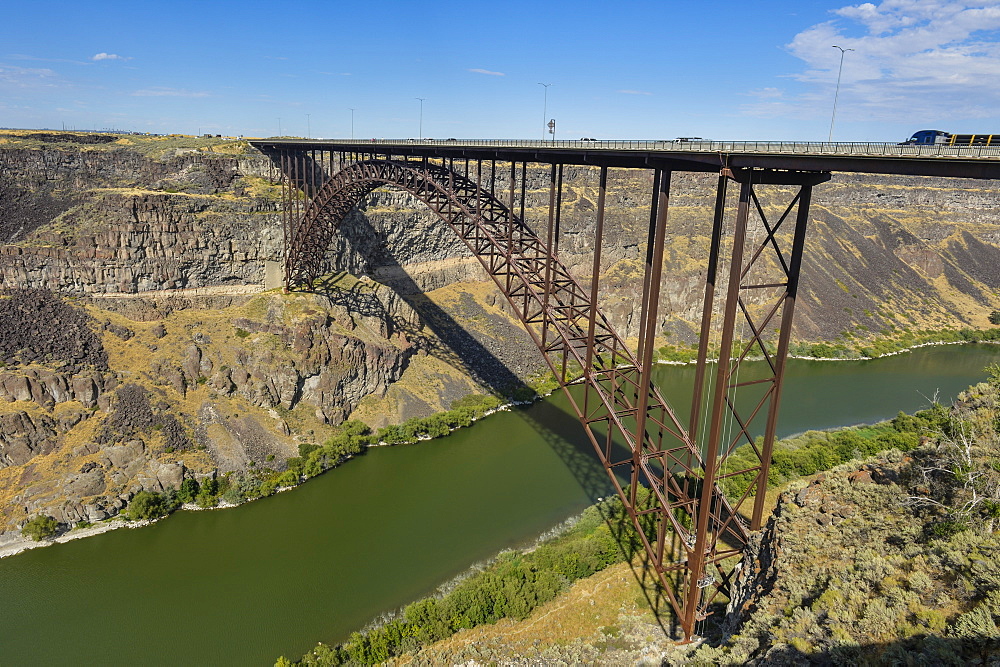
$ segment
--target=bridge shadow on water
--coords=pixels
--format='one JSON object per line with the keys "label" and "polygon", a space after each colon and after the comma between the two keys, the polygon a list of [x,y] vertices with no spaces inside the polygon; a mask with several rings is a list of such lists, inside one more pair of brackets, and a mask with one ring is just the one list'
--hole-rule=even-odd
{"label": "bridge shadow on water", "polygon": [[[492,394],[506,400],[534,395],[534,391],[491,349],[456,321],[453,316],[425,295],[422,289],[384,245],[379,269],[392,275],[392,279],[381,284],[388,286],[419,315],[420,322],[413,322],[391,312],[381,300],[360,282],[346,289],[337,285],[340,273],[315,281],[308,290],[328,298],[332,304],[342,306],[351,314],[382,319],[386,324],[388,336],[401,334],[433,355],[465,373]],[[527,407],[516,407],[512,410],[557,454],[585,492],[591,503],[615,495],[616,491],[585,434],[579,419],[552,400],[542,400]],[[613,516],[603,504],[599,504],[609,529],[623,551],[634,555],[628,564],[660,626],[666,635],[678,637],[679,627],[651,568],[644,549],[636,547],[633,524],[623,512]],[[363,216],[353,216],[354,234],[380,235]],[[425,336],[423,326],[431,331],[434,336]],[[628,484],[628,479],[619,479],[620,484]]]}

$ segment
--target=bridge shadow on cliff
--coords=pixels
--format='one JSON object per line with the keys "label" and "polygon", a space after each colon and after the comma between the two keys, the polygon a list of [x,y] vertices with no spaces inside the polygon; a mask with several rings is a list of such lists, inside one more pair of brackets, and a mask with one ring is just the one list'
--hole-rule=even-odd
{"label": "bridge shadow on cliff", "polygon": [[[400,316],[391,314],[381,300],[360,282],[348,287],[339,286],[342,273],[329,275],[304,288],[328,298],[332,304],[344,307],[349,313],[378,318],[387,323],[387,336],[402,335],[431,354],[465,373],[492,394],[506,400],[533,396],[535,392],[483,342],[457,322],[452,315],[426,296],[421,288],[384,244],[379,266],[394,278],[382,284],[389,287],[419,315],[420,322],[411,322]],[[515,408],[514,413],[532,428],[560,458],[576,479],[592,504],[617,492],[596,456],[593,447],[584,434],[577,416],[564,410],[551,400],[532,404],[531,409]],[[635,554],[629,565],[664,633],[677,637],[679,628],[664,599],[656,577],[649,568],[644,549],[635,550],[631,521],[625,516],[614,517],[606,513],[605,518],[622,551]],[[377,238],[381,236],[364,215],[351,217],[352,233],[365,238]],[[432,332],[433,336],[424,334],[424,326]]]}
{"label": "bridge shadow on cliff", "polygon": [[[342,274],[332,274],[317,281],[308,289],[327,298],[332,305],[345,307],[349,314],[380,319],[387,323],[386,336],[402,334],[408,341],[467,375],[488,392],[504,400],[513,401],[533,396],[534,392],[485,342],[459,324],[450,313],[425,295],[418,284],[390,254],[386,253],[379,268],[388,268],[393,278],[385,283],[419,316],[419,322],[412,322],[401,316],[391,314],[385,304],[360,281],[347,288],[339,285]],[[595,456],[591,445],[584,436],[578,418],[550,402],[533,405],[533,410],[516,409],[516,414],[530,424],[534,430],[561,458],[592,502],[613,493],[614,488]],[[365,235],[379,233],[365,221],[365,228],[354,232]]]}

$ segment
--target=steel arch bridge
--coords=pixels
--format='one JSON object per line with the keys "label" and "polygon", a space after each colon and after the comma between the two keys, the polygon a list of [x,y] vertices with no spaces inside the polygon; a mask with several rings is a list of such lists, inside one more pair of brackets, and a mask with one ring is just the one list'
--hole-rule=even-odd
{"label": "steel arch bridge", "polygon": [[[543,239],[524,222],[527,159],[500,162],[507,190],[497,192],[498,160],[410,157],[384,149],[358,152],[285,150],[265,147],[285,182],[286,286],[291,289],[311,282],[323,272],[323,257],[344,217],[376,187],[403,188],[425,204],[457,233],[510,303],[562,387],[630,516],[652,568],[688,639],[720,596],[737,596],[736,577],[754,568],[739,565],[753,534],[762,528],[766,487],[812,188],[830,177],[824,172],[723,168],[719,173],[709,261],[705,277],[701,336],[690,420],[683,424],[651,381],[672,169],[669,164],[652,167],[652,185],[638,347],[635,354],[603,316],[598,300],[609,166],[601,164],[592,277],[588,286],[574,278],[557,257],[563,164],[551,164],[548,215]],[[780,215],[768,218],[758,190],[777,183],[780,197],[791,195]],[[739,382],[739,365],[751,354],[764,356],[769,373],[750,382]],[[740,445],[752,448],[757,464],[729,471],[725,460]],[[713,376],[708,356],[714,321],[721,314],[720,357]],[[738,410],[734,392],[750,385],[758,387],[752,409]],[[751,422],[766,421],[762,444],[751,438]],[[727,193],[731,183],[740,185],[734,213]],[[765,331],[779,330],[776,347],[766,344]],[[751,332],[749,341],[736,341],[739,323]],[[638,486],[650,489],[649,500],[640,503]],[[735,434],[724,431],[724,420],[736,425]],[[582,392],[570,393],[572,384],[582,385]]]}

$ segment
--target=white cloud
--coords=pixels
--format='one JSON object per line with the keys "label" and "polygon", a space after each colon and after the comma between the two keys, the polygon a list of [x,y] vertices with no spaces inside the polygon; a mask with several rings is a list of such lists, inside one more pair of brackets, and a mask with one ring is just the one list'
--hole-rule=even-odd
{"label": "white cloud", "polygon": [[122,56],[115,54],[111,54],[102,52],[96,54],[90,58],[94,61],[113,60],[129,60],[130,58]]}
{"label": "white cloud", "polygon": [[824,112],[831,104],[842,53],[832,45],[854,50],[844,54],[838,117],[916,123],[948,119],[997,117],[1000,98],[1000,42],[996,41],[1000,23],[1000,0],[884,0],[879,3],[848,5],[832,11],[834,19],[812,26],[796,35],[786,49],[806,64],[806,69],[790,77],[813,88],[800,96],[746,105],[744,111],[753,115],[806,117]]}
{"label": "white cloud", "polygon": [[637,90],[627,89],[626,89],[616,91],[622,94],[637,95],[644,95],[648,96],[653,94],[650,92]]}
{"label": "white cloud", "polygon": [[496,76],[505,76],[505,73],[478,68],[471,68],[466,71],[480,74]]}
{"label": "white cloud", "polygon": [[204,97],[208,97],[210,93],[199,91],[190,91],[183,89],[177,89],[165,87],[153,87],[136,91],[130,94],[133,96],[148,97],[185,97],[189,98]]}

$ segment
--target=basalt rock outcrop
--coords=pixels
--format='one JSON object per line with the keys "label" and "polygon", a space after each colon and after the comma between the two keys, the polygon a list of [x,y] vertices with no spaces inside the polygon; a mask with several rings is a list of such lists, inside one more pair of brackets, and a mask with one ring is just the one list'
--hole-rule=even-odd
{"label": "basalt rock outcrop", "polygon": [[[264,284],[264,261],[277,260],[281,243],[274,203],[256,200],[230,201],[204,196],[184,196],[153,193],[131,194],[107,191],[63,214],[61,223],[73,231],[36,233],[32,238],[37,245],[0,245],[0,264],[6,286],[42,287],[70,294],[117,292],[129,293],[210,285]],[[87,232],[88,220],[103,220],[102,228]]]}
{"label": "basalt rock outcrop", "polygon": [[45,407],[50,407],[58,403],[74,401],[89,409],[97,407],[101,396],[116,385],[117,381],[112,374],[99,372],[94,370],[85,370],[71,374],[56,370],[37,367],[5,372],[0,372],[0,402],[30,401]]}
{"label": "basalt rock outcrop", "polygon": [[45,414],[33,416],[23,410],[0,414],[0,430],[3,434],[0,440],[0,466],[21,465],[37,455],[49,453],[54,449],[56,436],[66,429],[60,429],[56,420]]}

